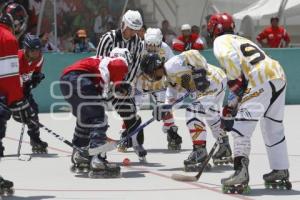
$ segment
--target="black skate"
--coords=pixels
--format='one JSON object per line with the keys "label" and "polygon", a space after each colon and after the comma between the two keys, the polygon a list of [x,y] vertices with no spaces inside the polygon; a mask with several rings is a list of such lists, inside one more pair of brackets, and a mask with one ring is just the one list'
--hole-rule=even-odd
{"label": "black skate", "polygon": [[5,148],[3,146],[1,141],[0,143],[0,158],[3,157],[4,157],[4,152]]}
{"label": "black skate", "polygon": [[263,178],[265,182],[265,188],[270,189],[270,188],[274,189],[278,189],[283,190],[283,189],[290,190],[292,189],[292,185],[290,181],[289,180],[289,171],[287,170],[271,170],[273,171],[267,174],[263,175]]}
{"label": "black skate", "polygon": [[177,126],[173,126],[171,127],[167,130],[167,133],[168,149],[168,150],[177,151],[181,150],[181,146],[182,140],[181,136],[178,135],[177,130],[178,132],[178,128]]}
{"label": "black skate", "polygon": [[39,138],[31,138],[30,141],[30,143],[32,147],[32,153],[40,154],[44,154],[48,152],[47,147],[48,147],[48,143],[43,141]]}
{"label": "black skate", "polygon": [[[207,157],[208,156],[207,151],[205,145],[195,145],[193,146],[193,150],[190,154],[188,158],[189,159],[184,160],[184,171],[189,172],[198,172],[203,166],[203,164]],[[205,170],[209,170],[211,168],[211,164],[210,166],[209,162],[205,168]]]}
{"label": "black skate", "polygon": [[223,193],[228,193],[235,194],[233,193],[244,194],[249,194],[251,190],[249,184],[248,186],[249,180],[249,175],[248,171],[249,159],[244,157],[239,157],[234,159],[239,159],[240,164],[235,164],[235,172],[229,177],[221,180],[222,188]]}
{"label": "black skate", "polygon": [[85,153],[81,153],[78,151],[74,149],[72,155],[71,159],[72,165],[70,169],[71,172],[79,174],[82,173],[88,173],[90,170],[90,161],[91,159],[89,155],[88,156],[87,148],[82,148]]}
{"label": "black skate", "polygon": [[217,151],[212,157],[214,165],[221,165],[233,163],[232,152],[230,147],[229,140],[228,136],[223,136],[220,141],[218,150]]}
{"label": "black skate", "polygon": [[[3,179],[0,175],[0,196],[4,195],[5,196],[9,196],[13,194],[14,192],[13,186],[13,182]],[[0,198],[1,200],[1,196]]]}
{"label": "black skate", "polygon": [[91,169],[88,175],[91,178],[116,178],[120,177],[121,173],[120,172],[120,166],[116,165],[117,164],[110,163],[103,157],[99,155],[95,155],[97,156],[93,156],[90,166],[91,166]]}
{"label": "black skate", "polygon": [[146,157],[147,153],[147,152],[142,145],[137,145],[139,146],[133,146],[133,148],[138,157],[140,163],[147,163]]}

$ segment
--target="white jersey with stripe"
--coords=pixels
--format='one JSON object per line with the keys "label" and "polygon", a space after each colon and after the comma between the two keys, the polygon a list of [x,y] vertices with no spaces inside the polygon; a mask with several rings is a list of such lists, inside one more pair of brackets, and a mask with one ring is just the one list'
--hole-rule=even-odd
{"label": "white jersey with stripe", "polygon": [[[203,96],[210,95],[216,95],[223,90],[224,90],[225,86],[223,84],[225,78],[226,80],[226,75],[222,69],[207,63],[205,59],[199,52],[194,50],[189,50],[191,51],[184,52],[172,58],[165,64],[165,68],[167,75],[167,80],[169,84],[166,95],[167,97],[167,103],[174,100],[177,96],[178,93],[187,92],[181,85],[182,79],[182,75],[186,74],[191,75],[192,71],[191,63],[195,67],[201,68],[205,68],[207,71],[207,79],[210,83],[210,85],[205,92],[196,92],[197,97],[199,98]],[[190,82],[190,87],[195,90],[195,85],[192,79]]]}
{"label": "white jersey with stripe", "polygon": [[217,37],[214,42],[214,48],[213,48],[215,56],[226,73],[228,80],[234,80],[238,78],[243,74],[248,82],[248,87],[252,88],[262,84],[268,81],[276,79],[280,79],[285,80],[285,74],[278,61],[274,60],[267,56],[263,50],[259,48],[256,44],[249,40],[240,36],[229,34],[228,34]]}

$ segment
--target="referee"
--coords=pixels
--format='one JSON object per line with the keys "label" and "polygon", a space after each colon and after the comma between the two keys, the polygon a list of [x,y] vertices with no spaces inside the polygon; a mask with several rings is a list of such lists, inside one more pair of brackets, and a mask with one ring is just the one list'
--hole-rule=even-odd
{"label": "referee", "polygon": [[[132,59],[133,63],[129,67],[129,71],[125,81],[132,83],[134,80],[137,74],[141,59],[141,55],[143,47],[143,43],[136,33],[142,28],[143,24],[142,17],[138,11],[129,10],[123,15],[120,29],[110,31],[106,33],[101,37],[97,48],[97,52],[96,56],[109,56],[112,49],[116,47],[123,48],[127,48],[131,54]],[[137,128],[141,123],[141,118],[137,115],[136,106],[133,98],[129,98],[123,99],[114,98],[112,102],[115,109],[118,113],[123,119],[125,127],[125,131],[122,131],[121,138],[126,136],[129,133]],[[144,138],[143,129],[138,134],[122,144],[119,149],[122,150],[126,150],[126,148],[133,147],[135,151],[139,157],[140,161],[145,161],[145,157],[147,153],[143,146]]]}

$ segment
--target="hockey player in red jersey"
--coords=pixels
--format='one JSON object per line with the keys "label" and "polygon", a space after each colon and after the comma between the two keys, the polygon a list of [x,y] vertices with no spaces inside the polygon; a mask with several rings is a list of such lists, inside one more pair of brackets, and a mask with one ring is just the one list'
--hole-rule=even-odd
{"label": "hockey player in red jersey", "polygon": [[[6,125],[11,116],[11,112],[18,112],[21,117],[22,121],[30,121],[33,112],[31,108],[26,99],[24,99],[23,93],[20,81],[19,71],[18,52],[18,43],[15,35],[17,35],[25,30],[28,16],[25,10],[21,5],[14,3],[6,3],[2,8],[0,15],[0,157],[3,157],[4,152],[4,148],[2,144],[2,140],[5,136],[6,129]],[[13,182],[3,179],[0,175],[0,194],[7,193],[11,194],[13,191]]]}
{"label": "hockey player in red jersey", "polygon": [[119,57],[91,57],[83,59],[64,69],[61,79],[61,91],[64,96],[66,101],[71,104],[73,114],[77,119],[73,140],[73,144],[83,150],[87,154],[85,155],[76,150],[73,151],[72,159],[73,167],[70,169],[73,171],[90,170],[89,176],[94,178],[109,177],[118,177],[120,174],[120,167],[115,164],[109,163],[106,159],[106,155],[94,153],[98,147],[106,143],[107,138],[106,133],[108,126],[103,97],[107,96],[108,91],[112,91],[120,97],[120,95],[126,95],[130,90],[127,84],[122,82],[125,78],[128,72],[128,63],[127,56],[130,55],[127,49],[118,48],[119,53]]}
{"label": "hockey player in red jersey", "polygon": [[[41,50],[42,46],[40,39],[36,36],[28,34],[24,38],[23,45],[24,49],[18,51],[18,55],[19,59],[21,80],[23,86],[24,96],[27,100],[34,111],[34,121],[39,122],[38,115],[38,106],[33,97],[31,90],[37,86],[45,77],[41,71],[43,63],[43,58]],[[48,144],[40,139],[39,125],[32,123],[27,123],[28,129],[28,134],[30,137],[30,143],[32,147],[32,152],[37,153],[46,153]],[[15,119],[19,121],[18,116],[14,116]]]}

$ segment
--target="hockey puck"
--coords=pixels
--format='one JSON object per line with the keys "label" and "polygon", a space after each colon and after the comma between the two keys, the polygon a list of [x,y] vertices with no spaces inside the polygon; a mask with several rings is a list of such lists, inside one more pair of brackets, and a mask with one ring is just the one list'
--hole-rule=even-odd
{"label": "hockey puck", "polygon": [[124,166],[129,166],[130,164],[130,160],[128,158],[124,158],[123,163]]}

